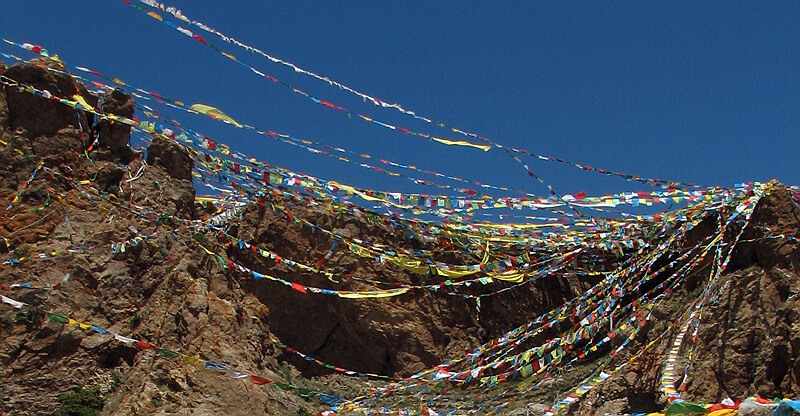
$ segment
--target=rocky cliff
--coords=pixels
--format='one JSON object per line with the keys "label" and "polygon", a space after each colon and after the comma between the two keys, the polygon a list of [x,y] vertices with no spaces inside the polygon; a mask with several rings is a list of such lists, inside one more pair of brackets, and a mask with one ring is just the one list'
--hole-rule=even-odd
{"label": "rocky cliff", "polygon": [[[798,304],[800,261],[800,247],[797,237],[800,232],[800,212],[796,194],[781,187],[759,201],[748,227],[742,234],[725,273],[721,276],[715,291],[704,308],[698,328],[690,327],[684,342],[694,344],[674,362],[677,389],[685,399],[703,403],[718,403],[727,398],[735,399],[750,396],[773,398],[797,397],[800,392],[798,325]],[[580,414],[611,412],[658,411],[667,406],[666,397],[661,391],[660,378],[673,343],[663,342],[654,351],[626,372],[590,394],[574,411]],[[699,290],[689,285],[675,297],[675,302],[665,307],[649,334],[657,335],[671,324],[677,312],[692,300],[691,290]],[[708,278],[708,268],[700,268],[698,280]]]}
{"label": "rocky cliff", "polygon": [[[643,355],[629,354],[632,362],[563,410],[572,413],[658,411],[668,403],[661,376],[687,305],[706,295],[696,335],[690,327],[691,351],[678,354],[669,382],[687,399],[709,403],[754,394],[769,397],[796,396],[800,389],[798,285],[800,217],[795,191],[773,183],[760,197],[747,224],[736,222],[719,208],[696,211],[661,228],[619,231],[640,245],[584,248],[580,256],[564,253],[563,246],[502,244],[490,254],[507,270],[539,264],[545,279],[494,281],[488,292],[484,280],[467,286],[436,264],[485,264],[490,250],[474,250],[468,238],[455,237],[445,229],[334,204],[314,203],[276,188],[252,198],[252,203],[223,211],[212,203],[196,203],[192,174],[196,152],[156,133],[145,150],[129,147],[131,124],[104,115],[134,118],[135,102],[121,90],[96,96],[64,72],[57,62],[44,60],[0,68],[5,88],[0,93],[0,232],[5,259],[0,277],[5,304],[0,307],[0,414],[53,414],[61,396],[79,386],[96,387],[105,399],[102,414],[308,414],[328,409],[340,400],[380,391],[387,397],[427,377],[409,378],[507,335],[510,331],[562,307],[599,284],[610,272],[628,267],[669,234],[679,237],[661,253],[651,251],[648,272],[671,263],[722,229],[717,252],[735,246],[721,275],[708,285],[716,254],[700,259],[650,310],[622,309],[617,322],[648,312],[648,323],[631,335],[631,351],[652,344]],[[444,365],[455,382],[452,389],[430,386],[447,400],[440,408],[487,413],[498,404],[497,413],[549,408],[610,353],[607,346],[589,350],[596,334],[578,333],[560,354],[583,358],[544,376],[537,388],[498,396],[497,373],[480,370],[485,382],[457,379],[459,368]],[[513,346],[519,349],[564,338],[574,323],[563,318]],[[637,298],[655,302],[647,290],[672,281],[664,277],[619,294],[619,305]],[[439,403],[419,392],[409,412],[433,412]],[[417,254],[428,263],[400,264],[397,253]],[[521,369],[508,376],[508,383],[517,386]],[[378,407],[405,401],[394,397]]]}

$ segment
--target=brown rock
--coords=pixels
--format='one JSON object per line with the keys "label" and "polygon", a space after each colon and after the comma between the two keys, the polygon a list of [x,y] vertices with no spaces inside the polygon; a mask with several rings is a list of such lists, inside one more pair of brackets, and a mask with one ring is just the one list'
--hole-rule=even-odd
{"label": "brown rock", "polygon": [[162,139],[154,139],[147,148],[147,163],[150,165],[155,165],[163,167],[169,175],[174,178],[184,180],[191,180],[192,176],[191,173],[194,165],[193,161],[186,151],[183,150],[178,144]]}
{"label": "brown rock", "polygon": [[[96,127],[99,141],[102,148],[107,149],[123,164],[128,164],[133,160],[136,154],[129,146],[131,127],[125,124],[115,122],[105,119],[99,120]],[[133,99],[128,95],[118,90],[113,90],[103,96],[101,111],[107,114],[111,114],[128,118],[133,118],[135,106]]]}
{"label": "brown rock", "polygon": [[[61,129],[67,126],[71,126],[88,132],[89,123],[83,111],[77,110],[41,96],[35,96],[26,92],[20,92],[12,88],[6,88],[6,95],[9,127],[10,131],[23,131],[26,137],[33,138],[41,136],[53,136]],[[31,63],[17,64],[10,67],[4,72],[4,76],[18,83],[32,86],[40,90],[47,91],[54,96],[62,97],[70,99],[79,92],[77,84],[67,73],[63,72],[63,67],[48,60],[38,59]]]}

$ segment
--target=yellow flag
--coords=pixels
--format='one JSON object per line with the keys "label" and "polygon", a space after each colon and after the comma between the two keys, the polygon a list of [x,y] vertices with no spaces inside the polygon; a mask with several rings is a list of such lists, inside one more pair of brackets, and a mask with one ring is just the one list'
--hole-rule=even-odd
{"label": "yellow flag", "polygon": [[355,299],[374,298],[383,298],[397,296],[405,293],[410,289],[406,288],[396,289],[387,291],[379,292],[339,292],[335,293],[340,297],[345,298]]}
{"label": "yellow flag", "polygon": [[243,126],[232,118],[217,108],[204,104],[197,103],[190,106],[190,110],[205,114],[215,119],[227,122],[240,128]]}
{"label": "yellow flag", "polygon": [[451,140],[437,137],[433,137],[433,140],[448,145],[453,145],[473,147],[486,151],[490,150],[491,146],[489,145],[483,145],[477,144],[462,140]]}
{"label": "yellow flag", "polygon": [[88,110],[92,110],[94,107],[87,102],[85,100],[81,95],[77,94],[73,96],[73,99],[84,107],[84,108]]}
{"label": "yellow flag", "polygon": [[526,273],[504,273],[500,274],[493,275],[491,276],[495,279],[516,283],[521,283],[526,276]]}
{"label": "yellow flag", "polygon": [[186,355],[182,355],[184,362],[190,365],[194,365],[205,362],[201,359],[200,358],[188,356]]}

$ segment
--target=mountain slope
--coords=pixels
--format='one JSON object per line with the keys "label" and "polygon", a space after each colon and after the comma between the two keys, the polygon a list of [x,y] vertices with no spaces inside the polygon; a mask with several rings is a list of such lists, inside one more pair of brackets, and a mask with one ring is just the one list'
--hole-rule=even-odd
{"label": "mountain slope", "polygon": [[[60,396],[78,386],[97,387],[106,398],[103,414],[305,414],[334,407],[342,412],[393,407],[419,413],[432,411],[519,413],[526,407],[545,411],[555,403],[560,411],[580,414],[662,410],[668,403],[665,386],[680,391],[684,399],[710,403],[751,394],[772,397],[794,396],[800,389],[800,340],[797,329],[800,215],[796,191],[772,182],[736,192],[726,190],[662,220],[631,223],[595,219],[597,230],[579,238],[565,231],[497,231],[487,225],[424,222],[376,214],[368,210],[277,185],[251,197],[248,205],[223,205],[196,198],[192,172],[205,151],[155,133],[144,153],[128,147],[135,110],[133,99],[118,90],[95,96],[50,59],[0,68],[5,87],[0,96],[0,199],[9,206],[0,216],[6,259],[0,279],[5,304],[0,311],[0,371],[3,414],[52,414]],[[565,394],[601,371],[612,375],[576,400],[564,400]],[[670,352],[680,332],[684,348]],[[675,369],[664,378],[668,358]],[[687,379],[682,376],[691,355]]]}

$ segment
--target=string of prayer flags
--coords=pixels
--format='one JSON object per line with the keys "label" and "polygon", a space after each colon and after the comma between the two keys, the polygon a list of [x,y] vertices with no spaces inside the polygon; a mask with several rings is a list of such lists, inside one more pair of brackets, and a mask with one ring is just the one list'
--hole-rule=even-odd
{"label": "string of prayer flags", "polygon": [[678,354],[689,325],[697,313],[693,309],[692,313],[683,325],[674,339],[666,361],[664,369],[661,376],[660,382],[661,390],[667,397],[670,402],[681,399],[681,395],[675,388],[675,367]]}
{"label": "string of prayer flags", "polygon": [[[235,125],[256,131],[260,134],[266,135],[287,143],[303,147],[315,153],[337,158],[342,161],[352,163],[372,170],[382,172],[394,176],[402,176],[399,174],[379,167],[361,163],[320,150],[313,148],[310,141],[296,139],[288,135],[267,131],[263,131],[248,125],[241,125],[217,109],[203,104],[196,104],[194,109],[185,107],[182,102],[169,100],[158,94],[134,87],[139,92],[146,93],[145,97],[135,93],[131,93],[138,98],[152,97],[159,102],[165,102],[171,106],[195,113],[199,112]],[[415,167],[386,161],[381,158],[381,163],[387,163],[393,166],[416,170],[429,174],[434,174],[439,177],[444,177],[451,180],[477,184],[485,188],[507,190],[512,190],[506,187],[482,184],[479,182],[466,180],[428,170],[422,170]],[[84,67],[72,65],[77,69],[116,83],[123,86],[133,86],[116,78],[108,78],[97,72]],[[434,185],[452,190],[453,186],[436,184],[428,181],[407,177],[416,183],[423,185]],[[466,142],[450,141],[445,139],[433,138],[443,142],[453,142],[451,144],[471,145]],[[347,152],[356,156],[369,158],[370,156],[365,154],[348,151]],[[75,108],[87,110],[91,108],[76,102]],[[327,148],[339,151],[344,151],[344,149],[337,148],[319,143]],[[460,192],[471,193],[475,192],[467,189],[454,189]],[[93,82],[95,84],[110,89],[114,87]],[[515,190],[517,192],[533,196],[526,192]],[[43,91],[46,96],[50,95],[48,91]],[[109,119],[115,119],[113,115],[109,115]],[[211,149],[216,148],[211,141]],[[20,45],[7,40],[11,44]],[[377,123],[386,126],[386,123]]]}
{"label": "string of prayer flags", "polygon": [[[14,205],[18,203],[23,195],[44,165],[44,161],[40,161],[27,180],[20,186],[18,190],[14,195],[13,199],[6,208],[6,211],[10,210]],[[4,76],[0,75],[0,77],[6,78]]]}
{"label": "string of prayer flags", "polygon": [[[688,312],[670,327],[612,370],[602,370],[606,366],[610,366],[615,358],[620,356],[622,349],[633,344],[634,337],[650,319],[656,303],[664,300],[674,291],[689,271],[695,269],[709,253],[714,253],[716,267],[711,272],[708,286],[686,311],[699,310],[709,297],[710,290],[730,258],[760,196],[769,193],[769,183],[743,195],[731,203],[735,208],[720,218],[717,233],[710,234],[706,240],[699,242],[695,248],[686,248],[684,253],[659,269],[672,273],[663,282],[640,296],[658,295],[648,303],[641,298],[621,307],[609,302],[629,292],[636,293],[638,286],[659,275],[661,271],[652,271],[651,267],[669,247],[681,246],[684,234],[700,222],[700,217],[684,225],[645,258],[625,265],[583,296],[567,304],[591,307],[585,312],[571,312],[571,320],[581,322],[577,328],[589,329],[589,337],[603,337],[595,332],[595,323],[604,328],[611,318],[610,310],[622,315],[627,308],[637,305],[638,312],[631,314],[626,322],[618,323],[611,332],[593,345],[572,352],[574,359],[564,362],[569,343],[579,339],[568,330],[558,339],[563,348],[554,348],[556,344],[550,343],[533,350],[520,352],[515,355],[507,355],[530,334],[531,325],[522,327],[458,359],[452,360],[408,378],[387,388],[376,391],[374,395],[358,398],[344,403],[337,408],[347,411],[352,410],[380,413],[391,413],[390,408],[370,404],[379,397],[423,385],[425,374],[435,383],[448,382],[463,383],[473,375],[477,376],[498,364],[509,362],[519,371],[503,373],[503,377],[488,376],[489,385],[520,376],[528,376],[526,385],[534,388],[541,384],[528,382],[534,374],[541,375],[547,367],[547,374],[564,366],[570,366],[590,352],[599,351],[599,346],[617,340],[617,345],[601,364],[594,375],[563,396],[546,414],[563,414],[587,392],[614,374],[623,371],[626,366],[642,357],[644,353],[686,322],[696,322]],[[742,219],[742,228],[728,244],[720,244],[726,231],[731,229],[730,225]],[[540,318],[535,321],[547,328],[552,321],[557,325],[565,314],[563,307],[547,318]],[[495,408],[500,409],[515,399],[503,393],[495,398],[492,402],[503,401]],[[477,365],[455,372],[453,366],[458,363],[477,363]],[[621,292],[617,284],[624,277],[631,286]],[[478,409],[473,405],[463,403],[461,409]],[[490,353],[499,358],[493,361],[488,358]],[[508,348],[494,348],[499,345],[508,345]]]}
{"label": "string of prayer flags", "polygon": [[[454,133],[458,134],[487,143],[487,145],[478,145],[471,142],[432,138],[444,144],[476,147],[487,152],[492,146],[504,149],[513,157],[513,153],[524,153],[542,160],[554,161],[573,166],[584,171],[593,171],[606,175],[615,175],[628,180],[633,180],[650,185],[658,185],[674,187],[699,187],[699,185],[659,179],[641,177],[582,165],[557,158],[533,154],[527,151],[501,145],[490,139],[431,118],[417,115],[414,111],[407,110],[397,103],[389,103],[367,94],[358,91],[346,85],[302,68],[294,64],[270,55],[256,47],[245,44],[205,24],[188,18],[177,8],[165,5],[154,0],[139,0],[144,4],[156,10],[169,13],[183,22],[190,24],[215,35],[227,43],[231,43],[248,51],[257,53],[272,62],[290,67],[294,72],[307,75],[335,86],[342,90],[352,93],[366,101],[383,108],[393,108],[404,114],[433,125],[445,128]],[[310,98],[316,103],[332,109],[346,112],[350,119],[353,115],[346,109],[323,100],[317,99],[304,92],[238,60],[235,56],[225,52],[187,29],[170,22],[154,11],[148,11],[144,8],[126,1],[126,3],[184,34],[193,38],[219,52],[224,56],[236,62],[249,69],[253,73],[273,82],[280,83],[292,91]],[[406,134],[414,134],[424,137],[432,137],[425,134],[415,132],[386,123],[378,122],[369,117],[359,114],[355,114],[363,119]],[[524,162],[514,158],[524,166],[532,177],[533,173]]]}
{"label": "string of prayer flags", "polygon": [[[110,335],[117,341],[142,351],[149,350],[155,351],[158,356],[169,360],[180,358],[188,365],[195,366],[200,366],[206,369],[223,373],[230,378],[247,380],[256,385],[264,385],[277,383],[271,379],[253,374],[222,364],[213,362],[199,357],[186,355],[179,352],[163,348],[155,344],[133,338],[127,337],[110,330],[76,320],[48,310],[45,314],[48,320],[57,323],[65,324],[75,328],[104,335]],[[0,295],[2,302],[18,309],[29,306],[28,304]],[[325,393],[324,399],[326,403],[336,403],[342,399]],[[321,394],[321,392],[305,389],[301,389],[309,397]],[[299,387],[289,384],[281,384],[281,389],[300,389]]]}
{"label": "string of prayer flags", "polygon": [[[594,207],[607,206],[608,198],[605,198],[605,203],[600,205],[592,204],[587,205],[586,203],[577,204],[573,202],[569,202],[566,204],[570,206],[575,205],[580,205]],[[642,198],[632,199],[632,204],[635,206],[642,203]],[[661,199],[661,202],[666,202],[670,199],[666,198],[657,198],[659,197],[653,199],[657,202],[660,199]],[[365,200],[376,200],[369,196],[365,196]],[[447,199],[445,199],[445,205],[455,205],[452,203],[448,203]],[[360,192],[360,196],[363,196],[369,193]],[[465,206],[460,200],[458,204],[460,206]],[[651,202],[648,201],[645,203],[650,206]],[[489,206],[495,207],[497,206],[496,202],[495,204]],[[505,205],[501,204],[500,206],[510,206],[506,203]],[[693,200],[690,196],[689,201]],[[91,71],[92,73],[96,73],[96,71]],[[435,207],[437,205],[431,204]],[[432,201],[436,203],[436,200]],[[510,205],[515,206],[517,205]],[[438,199],[441,200],[441,198]]]}
{"label": "string of prayer flags", "polygon": [[[280,348],[288,352],[296,355],[300,357],[305,361],[313,362],[327,369],[350,376],[367,377],[388,380],[397,380],[397,378],[379,374],[367,372],[360,372],[347,369],[329,364],[309,355],[303,353],[292,347],[285,344],[279,339],[271,333],[256,325],[257,329],[268,336],[271,341]],[[341,401],[341,398],[326,395],[326,398],[320,397],[320,401],[327,404],[333,405]]]}

